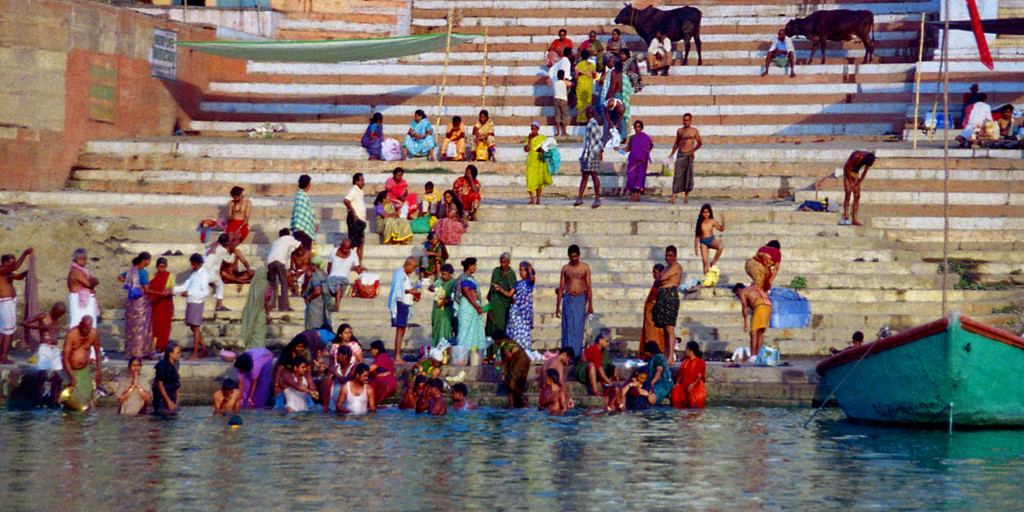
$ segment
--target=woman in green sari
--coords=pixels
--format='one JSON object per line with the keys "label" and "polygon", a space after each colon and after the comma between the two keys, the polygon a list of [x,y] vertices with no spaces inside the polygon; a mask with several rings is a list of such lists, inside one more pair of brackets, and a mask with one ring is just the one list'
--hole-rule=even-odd
{"label": "woman in green sari", "polygon": [[542,158],[541,144],[546,140],[546,136],[539,134],[540,124],[534,120],[531,124],[531,132],[525,142],[524,151],[528,153],[526,160],[526,178],[527,190],[530,197],[530,204],[540,204],[540,199],[544,186],[553,183],[547,164]]}
{"label": "woman in green sari", "polygon": [[452,265],[447,263],[441,266],[440,278],[435,280],[429,290],[437,294],[432,306],[431,319],[432,333],[431,340],[433,346],[437,346],[442,339],[454,342],[453,318],[454,320],[453,293],[456,281],[453,277],[454,269]]}
{"label": "woman in green sari", "polygon": [[241,340],[247,350],[264,347],[267,328],[267,298],[266,294],[269,285],[267,277],[267,266],[256,269],[249,287],[247,298],[241,315]]}
{"label": "woman in green sari", "polygon": [[485,331],[488,336],[495,340],[507,338],[506,330],[509,310],[513,293],[513,288],[517,280],[516,273],[510,268],[511,260],[511,254],[507,252],[501,255],[499,259],[500,263],[498,267],[493,270],[490,283],[490,289],[487,296],[490,309]]}
{"label": "woman in green sari", "polygon": [[312,267],[312,273],[304,295],[306,305],[304,326],[306,330],[319,329],[323,326],[330,330],[330,319],[333,308],[333,296],[327,291],[327,274],[318,267]]}
{"label": "woman in green sari", "polygon": [[576,85],[576,92],[577,100],[576,104],[577,116],[577,123],[587,123],[586,110],[592,102],[594,81],[596,77],[596,65],[589,60],[590,52],[585,49],[580,52],[580,60],[575,67]]}

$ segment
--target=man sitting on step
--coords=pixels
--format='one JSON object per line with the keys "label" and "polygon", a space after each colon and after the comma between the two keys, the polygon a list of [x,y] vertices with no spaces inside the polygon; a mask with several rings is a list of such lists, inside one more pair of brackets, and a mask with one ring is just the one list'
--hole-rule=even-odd
{"label": "man sitting on step", "polygon": [[790,78],[795,77],[795,50],[792,38],[787,35],[784,29],[779,30],[777,39],[772,41],[766,56],[764,71],[761,76],[767,76],[770,64],[784,69],[788,66],[790,69]]}

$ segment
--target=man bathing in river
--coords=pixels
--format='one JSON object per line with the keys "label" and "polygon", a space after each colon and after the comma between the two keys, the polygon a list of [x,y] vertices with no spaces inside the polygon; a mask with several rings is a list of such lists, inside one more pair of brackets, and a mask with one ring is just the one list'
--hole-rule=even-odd
{"label": "man bathing in river", "polygon": [[559,286],[557,290],[555,317],[561,319],[561,347],[571,347],[575,353],[582,353],[583,339],[587,315],[594,314],[593,304],[590,267],[586,264],[580,261],[580,247],[574,244],[568,248],[569,263],[561,269]]}
{"label": "man bathing in river", "polygon": [[62,301],[53,305],[48,312],[36,316],[25,321],[21,325],[27,330],[39,330],[40,343],[37,353],[37,363],[36,368],[44,373],[44,381],[50,383],[48,389],[45,385],[40,388],[38,396],[41,402],[46,396],[47,405],[55,405],[61,389],[62,379],[61,371],[63,370],[62,355],[58,343],[57,337],[60,327],[59,320],[66,312],[66,306]]}
{"label": "man bathing in river", "polygon": [[89,366],[90,360],[90,349],[94,349],[96,354],[100,354],[100,344],[97,331],[93,327],[93,321],[92,317],[87,316],[82,318],[79,324],[68,332],[63,349],[62,363],[69,380],[69,385],[72,389],[71,395],[76,398],[77,403],[84,406],[90,406],[93,399],[94,381],[97,388],[102,382],[101,365],[101,357],[95,357],[95,375],[93,376]]}
{"label": "man bathing in river", "polygon": [[21,266],[29,255],[33,252],[33,248],[27,248],[17,260],[12,254],[4,255],[0,259],[0,364],[11,364],[12,362],[7,356],[11,345],[14,333],[18,325],[16,318],[17,314],[17,295],[13,284],[13,280],[23,280],[28,272],[15,273]]}
{"label": "man bathing in river", "polygon": [[656,284],[658,288],[656,301],[652,310],[652,319],[655,327],[663,329],[667,359],[670,365],[674,360],[674,342],[675,338],[674,329],[678,317],[679,305],[679,297],[678,290],[682,277],[682,270],[677,261],[677,249],[673,244],[665,248],[666,267],[658,274]]}

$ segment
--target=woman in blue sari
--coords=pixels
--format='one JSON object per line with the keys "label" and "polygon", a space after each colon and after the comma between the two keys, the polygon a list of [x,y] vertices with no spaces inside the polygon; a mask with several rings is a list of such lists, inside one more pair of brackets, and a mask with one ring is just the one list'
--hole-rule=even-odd
{"label": "woman in blue sari", "polygon": [[370,122],[361,140],[361,145],[367,150],[370,160],[382,160],[383,124],[383,117],[381,113],[377,112],[372,115]]}
{"label": "woman in blue sari", "polygon": [[457,314],[458,322],[458,331],[456,336],[457,344],[468,350],[476,347],[481,354],[486,349],[487,345],[484,327],[484,314],[480,297],[480,291],[478,283],[473,275],[476,270],[477,263],[475,258],[468,258],[462,261],[465,276],[458,285],[461,289],[460,298]]}
{"label": "woman in blue sari", "polygon": [[433,161],[434,159],[432,150],[436,147],[436,143],[431,123],[427,119],[423,110],[416,110],[414,114],[414,120],[411,124],[404,141],[402,152],[402,160],[411,157],[426,156],[428,160]]}

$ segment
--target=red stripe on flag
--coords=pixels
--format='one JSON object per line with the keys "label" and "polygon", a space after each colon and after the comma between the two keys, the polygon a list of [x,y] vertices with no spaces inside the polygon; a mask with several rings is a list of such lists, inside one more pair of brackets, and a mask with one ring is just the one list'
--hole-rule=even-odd
{"label": "red stripe on flag", "polygon": [[988,69],[993,70],[994,66],[993,60],[991,56],[983,30],[979,12],[975,0],[966,0],[970,15],[973,32],[975,36],[981,61]]}

